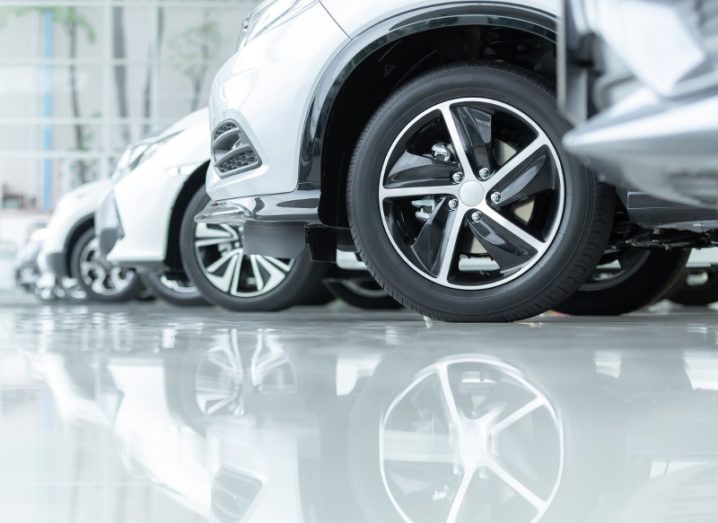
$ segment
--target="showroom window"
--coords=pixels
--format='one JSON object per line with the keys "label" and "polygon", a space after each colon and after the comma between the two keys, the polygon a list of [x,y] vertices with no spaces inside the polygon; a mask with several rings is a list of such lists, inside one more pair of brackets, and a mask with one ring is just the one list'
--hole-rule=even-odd
{"label": "showroom window", "polygon": [[154,134],[191,112],[205,106],[212,78],[219,67],[233,52],[243,20],[259,0],[3,0],[0,10],[0,134],[0,209],[50,210],[63,193],[81,184],[109,176],[117,157],[128,143]]}

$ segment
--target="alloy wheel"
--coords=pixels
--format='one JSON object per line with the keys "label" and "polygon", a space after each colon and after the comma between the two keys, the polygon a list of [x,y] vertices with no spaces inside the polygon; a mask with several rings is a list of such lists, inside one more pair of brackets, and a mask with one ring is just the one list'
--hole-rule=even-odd
{"label": "alloy wheel", "polygon": [[80,255],[80,277],[85,284],[94,292],[99,295],[106,296],[112,296],[122,293],[132,282],[136,275],[134,271],[113,266],[102,260],[99,255],[98,248],[98,239],[93,239],[84,246]]}
{"label": "alloy wheel", "polygon": [[267,256],[255,255],[245,255],[243,248],[243,232],[241,227],[200,223],[195,225],[194,250],[202,273],[211,284],[222,292],[235,297],[248,298],[264,295],[279,287],[293,268],[294,261]]}
{"label": "alloy wheel", "polygon": [[563,213],[565,193],[564,175],[557,152],[547,135],[529,116],[505,103],[484,98],[464,98],[438,104],[419,115],[400,132],[385,159],[378,194],[384,229],[395,250],[412,269],[427,279],[442,286],[466,290],[475,290],[496,287],[515,279],[535,266],[547,251],[556,236]]}

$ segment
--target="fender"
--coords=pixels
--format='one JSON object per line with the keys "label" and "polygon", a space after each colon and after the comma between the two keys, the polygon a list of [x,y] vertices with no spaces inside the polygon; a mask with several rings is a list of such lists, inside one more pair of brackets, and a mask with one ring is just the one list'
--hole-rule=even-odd
{"label": "fender", "polygon": [[557,38],[557,17],[546,12],[513,3],[494,3],[482,4],[463,2],[455,5],[412,10],[385,20],[367,29],[349,42],[324,70],[311,101],[302,136],[299,166],[299,190],[315,190],[321,187],[321,166],[323,153],[324,135],[332,110],[342,88],[355,69],[376,50],[392,42],[413,34],[439,28],[480,25],[518,29],[537,35],[555,43]]}

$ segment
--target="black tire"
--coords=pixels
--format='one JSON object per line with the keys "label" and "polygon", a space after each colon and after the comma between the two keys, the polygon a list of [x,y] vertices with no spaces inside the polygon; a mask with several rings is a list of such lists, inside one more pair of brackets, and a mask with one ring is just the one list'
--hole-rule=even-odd
{"label": "black tire", "polygon": [[327,282],[326,284],[331,293],[337,298],[350,305],[361,309],[372,310],[376,310],[399,309],[403,307],[400,303],[384,292],[379,285],[372,281],[354,280],[348,280],[346,281],[339,281]]}
{"label": "black tire", "polygon": [[682,274],[680,279],[673,291],[669,294],[668,299],[677,304],[688,306],[707,306],[718,301],[718,271],[714,270],[698,271],[694,272],[705,272],[707,277],[706,281],[699,285],[691,285],[688,280],[692,271],[689,269]]}
{"label": "black tire", "polygon": [[209,302],[228,310],[239,312],[254,312],[283,310],[312,300],[315,295],[322,292],[322,282],[327,269],[327,265],[312,262],[308,250],[304,251],[293,263],[282,282],[271,290],[258,296],[246,297],[234,296],[224,292],[214,285],[205,274],[195,253],[195,224],[194,217],[211,201],[202,187],[189,204],[181,225],[180,238],[180,248],[183,265],[190,279]]}
{"label": "black tire", "polygon": [[73,247],[71,257],[70,269],[72,277],[76,279],[79,285],[87,294],[89,301],[94,301],[108,303],[121,303],[139,298],[145,289],[143,284],[138,274],[133,271],[122,271],[128,283],[120,290],[116,290],[108,289],[106,293],[97,292],[85,280],[82,276],[81,269],[81,258],[86,247],[95,240],[95,234],[94,229],[89,229],[82,234]]}
{"label": "black tire", "polygon": [[587,282],[570,298],[555,308],[556,311],[573,315],[623,315],[644,308],[664,298],[683,275],[690,252],[685,250],[633,249],[639,257],[632,268],[627,271],[624,278],[617,277],[613,283],[610,279],[604,283]]}
{"label": "black tire", "polygon": [[191,289],[188,287],[181,290],[168,286],[163,274],[151,273],[146,273],[141,275],[143,281],[148,288],[152,291],[155,296],[172,305],[182,307],[205,306],[210,304],[202,295],[196,287]]}
{"label": "black tire", "polygon": [[[602,184],[575,159],[567,155],[559,145],[569,125],[558,113],[550,87],[535,75],[508,65],[460,65],[439,69],[424,75],[400,89],[376,113],[360,138],[351,164],[347,186],[348,214],[353,238],[363,259],[377,282],[396,300],[422,314],[440,320],[458,322],[501,322],[519,320],[543,313],[573,294],[594,269],[606,245],[612,226],[615,209],[615,193],[607,186]],[[472,290],[444,286],[424,277],[399,256],[385,231],[377,196],[385,159],[397,138],[414,118],[440,103],[467,97],[489,99],[514,107],[535,121],[551,142],[564,174],[564,206],[553,241],[534,265],[519,277],[494,287]]]}

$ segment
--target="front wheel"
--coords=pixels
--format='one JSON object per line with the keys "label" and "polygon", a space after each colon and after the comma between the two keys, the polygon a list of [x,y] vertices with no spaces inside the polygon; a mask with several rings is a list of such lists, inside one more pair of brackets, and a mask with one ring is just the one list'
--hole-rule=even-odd
{"label": "front wheel", "polygon": [[347,191],[349,220],[354,240],[372,275],[392,297],[424,315],[446,321],[513,321],[543,313],[572,294],[595,267],[611,232],[616,196],[562,149],[561,139],[570,126],[556,112],[554,95],[537,75],[505,65],[464,65],[438,69],[404,86],[376,112],[359,141],[350,169]]}
{"label": "front wheel", "polygon": [[98,251],[98,242],[95,236],[94,229],[90,229],[81,235],[73,248],[70,267],[71,275],[86,294],[89,300],[110,303],[124,302],[138,298],[145,289],[138,274],[134,271],[114,266],[102,260]]}
{"label": "front wheel", "polygon": [[180,234],[180,247],[183,265],[188,276],[207,300],[216,305],[229,310],[241,312],[282,310],[299,304],[312,302],[315,295],[323,291],[321,287],[326,270],[326,265],[312,262],[307,250],[295,259],[279,259],[275,257],[245,254],[243,248],[243,228],[233,226],[195,223],[194,218],[210,201],[203,187],[191,201],[183,219]]}
{"label": "front wheel", "polygon": [[620,315],[629,313],[650,305],[662,299],[674,286],[683,273],[690,251],[629,248],[617,254],[605,256],[603,262],[573,296],[555,308],[559,312],[574,315]]}

